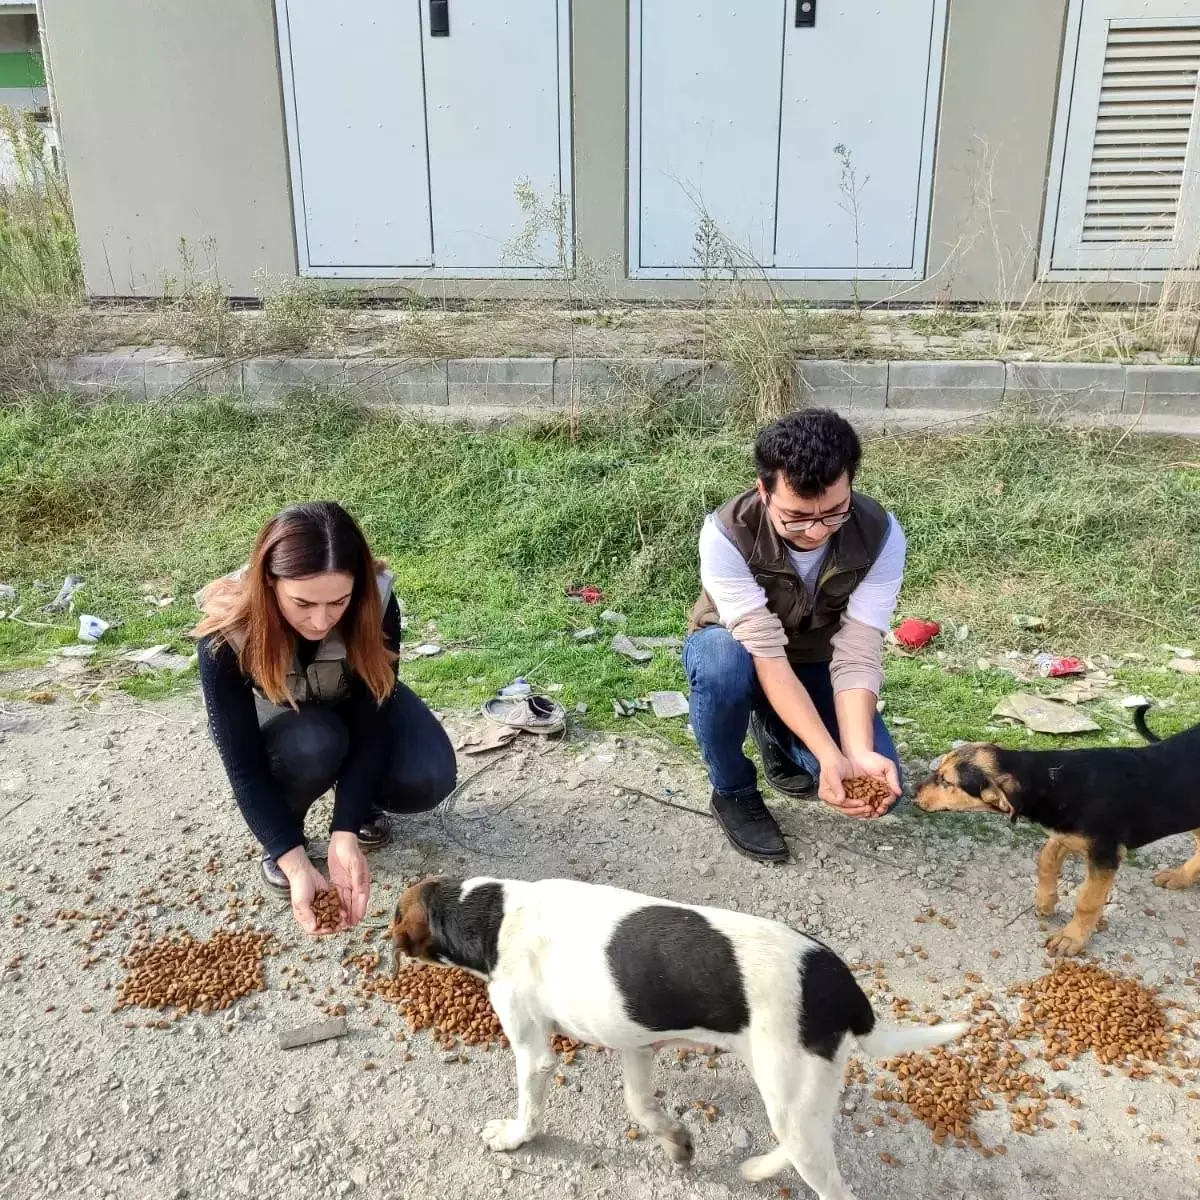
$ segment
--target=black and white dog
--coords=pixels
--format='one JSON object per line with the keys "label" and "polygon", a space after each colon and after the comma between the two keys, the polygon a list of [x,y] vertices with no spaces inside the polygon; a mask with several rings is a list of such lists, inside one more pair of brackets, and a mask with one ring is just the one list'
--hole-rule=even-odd
{"label": "black and white dog", "polygon": [[836,1167],[832,1123],[852,1038],[870,1056],[880,1058],[933,1048],[963,1035],[966,1023],[889,1029],[878,1027],[870,1002],[845,964],[824,944],[779,923],[726,910],[681,905],[617,889],[566,880],[527,882],[478,878],[462,881],[434,877],[408,888],[398,901],[392,932],[395,954],[466,969],[488,980],[490,1000],[516,1055],[519,1097],[517,1118],[490,1121],[482,1137],[496,1151],[514,1150],[540,1132],[547,1088],[555,1063],[550,1044],[555,1032],[622,1052],[625,1102],[634,1120],[656,1137],[675,1162],[688,1163],[693,1150],[687,1129],[670,1118],[654,1096],[652,1069],[655,1050],[668,1043],[721,1046],[738,1054],[754,1076],[780,1147],[742,1164],[743,1178],[765,1181],[791,1163],[823,1200],[853,1200]]}

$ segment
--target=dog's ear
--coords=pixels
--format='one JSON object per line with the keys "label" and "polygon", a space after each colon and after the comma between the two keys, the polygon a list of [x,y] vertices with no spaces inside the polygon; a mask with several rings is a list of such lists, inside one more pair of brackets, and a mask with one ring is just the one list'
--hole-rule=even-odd
{"label": "dog's ear", "polygon": [[1004,790],[995,783],[990,781],[981,791],[981,798],[991,806],[1009,817],[1015,823],[1018,815]]}
{"label": "dog's ear", "polygon": [[393,974],[398,968],[399,961],[403,958],[424,958],[432,941],[427,901],[429,893],[434,884],[428,881],[407,888],[397,903],[391,928],[393,951]]}
{"label": "dog's ear", "polygon": [[998,780],[991,764],[985,760],[980,762],[980,756],[974,756],[957,764],[956,781],[961,790],[979,799],[998,811],[1009,816],[1015,821],[1016,817],[1013,806],[1006,792]]}

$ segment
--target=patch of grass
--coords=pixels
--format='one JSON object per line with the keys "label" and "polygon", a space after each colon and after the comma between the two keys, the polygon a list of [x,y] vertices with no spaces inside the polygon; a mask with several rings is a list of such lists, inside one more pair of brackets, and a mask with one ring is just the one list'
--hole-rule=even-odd
{"label": "patch of grass", "polygon": [[[189,649],[193,590],[243,561],[258,526],[283,505],[304,498],[335,497],[357,514],[378,552],[390,560],[408,608],[410,641],[439,640],[448,653],[404,665],[404,675],[437,704],[473,705],[519,674],[562,687],[563,703],[589,705],[588,721],[615,724],[610,701],[683,684],[678,655],[662,649],[645,669],[611,655],[598,609],[570,604],[563,591],[574,582],[599,584],[634,636],[680,634],[697,589],[696,540],[704,515],[751,482],[750,431],[688,398],[494,433],[416,424],[402,416],[364,411],[338,398],[301,398],[276,410],[252,410],[217,401],[153,407],[38,397],[0,405],[0,581],[18,585],[25,616],[35,620],[68,571],[86,577],[80,609],[124,624],[104,641]],[[1122,684],[1169,702],[1154,716],[1164,731],[1200,719],[1200,682],[1153,669],[1167,658],[1158,646],[1200,642],[1200,475],[1192,446],[1014,423],[969,436],[880,438],[869,442],[860,486],[895,510],[909,537],[909,565],[901,611],[943,621],[951,654],[967,669],[980,654],[1010,649],[1147,654],[1145,674],[1123,673]],[[941,669],[933,658],[889,660],[886,711],[914,722],[895,731],[913,754],[930,753],[957,738],[1025,742],[1021,730],[988,731],[991,709],[1013,682],[998,672]],[[0,663],[23,662],[74,640],[74,617],[47,629],[0,621]],[[1096,741],[1128,733],[1127,715],[1113,709]],[[1010,619],[1021,612],[1045,618],[1045,633],[1022,633]],[[570,634],[587,625],[601,626],[601,645],[576,644]],[[176,603],[151,610],[141,589],[148,582]],[[195,685],[138,678],[134,690]],[[649,724],[673,738],[683,738],[682,722]],[[960,644],[950,632],[965,623],[970,635]]]}

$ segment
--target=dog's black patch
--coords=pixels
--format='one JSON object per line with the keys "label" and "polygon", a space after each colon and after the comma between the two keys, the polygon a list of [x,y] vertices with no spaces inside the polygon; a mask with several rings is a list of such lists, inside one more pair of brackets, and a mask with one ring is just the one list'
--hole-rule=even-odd
{"label": "dog's black patch", "polygon": [[957,783],[961,790],[977,799],[981,797],[983,790],[989,785],[990,781],[987,775],[980,767],[973,763],[965,762],[958,765],[956,773]]}
{"label": "dog's black patch", "polygon": [[869,1000],[846,965],[833,951],[820,943],[804,957],[801,966],[801,981],[799,1027],[801,1045],[811,1053],[832,1061],[847,1031],[859,1037],[869,1034],[875,1026],[875,1016]]}
{"label": "dog's black patch", "polygon": [[464,967],[489,976],[495,968],[498,957],[498,939],[504,915],[504,896],[502,884],[496,882],[477,885],[463,897],[461,883],[448,881],[431,887],[426,899],[431,941],[427,954],[429,958]]}
{"label": "dog's black patch", "polygon": [[741,1032],[749,1023],[749,1009],[742,977],[731,940],[698,912],[688,908],[654,905],[632,912],[618,923],[606,948],[606,957],[629,1018],[645,1028],[657,1032],[705,1029],[728,1034]]}

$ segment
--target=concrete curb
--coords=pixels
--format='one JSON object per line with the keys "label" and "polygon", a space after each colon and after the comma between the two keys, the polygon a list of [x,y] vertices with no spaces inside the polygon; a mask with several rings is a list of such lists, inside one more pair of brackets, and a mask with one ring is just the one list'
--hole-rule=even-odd
{"label": "concrete curb", "polygon": [[[190,358],[166,346],[47,360],[38,365],[45,386],[85,397],[112,395],[153,402],[186,397],[226,395],[258,403],[275,403],[296,392],[322,390],[346,392],[371,405],[392,406],[424,415],[441,408],[443,419],[473,419],[489,411],[500,420],[597,403],[626,392],[669,395],[702,387],[726,392],[735,385],[734,371],[727,364],[678,359],[463,359],[433,362],[358,357],[264,356],[235,362]],[[977,423],[1007,408],[1063,423],[1200,437],[1200,367],[1091,363],[1038,363],[994,360],[894,361],[800,360],[795,364],[797,391],[806,404],[834,408],[868,427],[910,429]]]}

